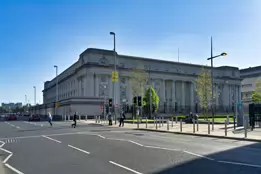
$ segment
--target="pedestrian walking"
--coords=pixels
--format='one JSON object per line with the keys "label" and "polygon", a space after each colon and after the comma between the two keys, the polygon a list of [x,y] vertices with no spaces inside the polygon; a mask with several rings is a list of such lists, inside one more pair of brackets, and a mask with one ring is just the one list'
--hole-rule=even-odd
{"label": "pedestrian walking", "polygon": [[123,126],[122,127],[124,126],[125,114],[123,110],[120,116],[120,122],[119,127]]}
{"label": "pedestrian walking", "polygon": [[110,111],[108,114],[109,127],[110,126],[112,125],[112,116]]}
{"label": "pedestrian walking", "polygon": [[73,115],[73,120],[74,122],[71,126],[75,128],[76,126],[77,115],[75,111],[74,117]]}
{"label": "pedestrian walking", "polygon": [[50,125],[51,127],[52,125],[52,116],[50,111],[48,114],[48,121]]}

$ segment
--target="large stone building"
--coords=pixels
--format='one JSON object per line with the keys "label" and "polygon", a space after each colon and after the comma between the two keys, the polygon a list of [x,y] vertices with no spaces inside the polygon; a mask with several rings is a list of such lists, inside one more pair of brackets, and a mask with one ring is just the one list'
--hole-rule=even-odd
{"label": "large stone building", "polygon": [[256,86],[256,84],[257,80],[261,79],[261,66],[256,66],[258,67],[252,67],[240,70],[240,75],[243,80],[242,81],[242,104],[243,102],[246,106],[247,105],[251,103],[252,103],[252,94],[254,93]]}
{"label": "large stone building", "polygon": [[[134,69],[142,69],[149,72],[152,86],[154,87],[160,98],[160,105],[164,105],[164,107],[181,110],[185,108],[192,110],[197,106],[199,102],[196,93],[196,80],[202,69],[202,65],[198,65],[186,63],[167,61],[145,58],[122,55],[117,54],[117,69],[119,73],[119,81],[116,85],[116,99],[115,103],[119,104],[119,108],[123,103],[131,105],[133,96],[132,93],[132,88],[130,84],[131,71]],[[90,48],[80,54],[78,61],[63,72],[58,75],[58,94],[59,106],[56,111],[58,115],[69,115],[76,111],[83,115],[95,115],[101,113],[100,107],[106,98],[112,98],[113,90],[113,85],[111,77],[114,63],[114,51]],[[239,69],[234,67],[223,66],[214,68],[214,83],[217,85],[215,89],[217,94],[215,98],[217,107],[221,106],[225,109],[230,109],[235,102],[240,102],[241,98],[241,82]],[[54,111],[54,103],[56,99],[56,77],[50,81],[45,82],[43,93],[43,105],[38,106],[37,111],[44,115],[49,110]],[[204,68],[210,69],[209,66]]]}

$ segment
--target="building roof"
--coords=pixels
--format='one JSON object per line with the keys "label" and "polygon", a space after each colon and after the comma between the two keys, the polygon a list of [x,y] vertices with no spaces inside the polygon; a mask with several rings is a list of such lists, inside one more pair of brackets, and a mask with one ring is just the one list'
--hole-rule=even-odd
{"label": "building roof", "polygon": [[[150,58],[141,57],[137,56],[134,56],[119,54],[116,52],[116,53],[119,57],[134,59],[144,60],[151,61],[157,61],[163,63],[173,63],[183,65],[187,65],[199,67],[203,67],[202,66],[210,68],[210,66],[202,65],[198,64],[186,63],[184,62],[170,61],[160,59]],[[114,53],[114,51],[113,50],[109,50],[94,48],[89,48],[80,54],[80,58],[81,57],[87,53],[101,54],[108,55],[113,55]],[[228,69],[226,68],[234,69],[238,69],[237,67],[227,66],[221,66],[220,67],[216,67],[214,68]]]}

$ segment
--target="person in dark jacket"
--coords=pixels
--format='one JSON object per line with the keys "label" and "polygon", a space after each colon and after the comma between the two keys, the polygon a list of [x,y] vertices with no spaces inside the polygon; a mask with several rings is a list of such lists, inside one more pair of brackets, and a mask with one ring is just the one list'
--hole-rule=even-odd
{"label": "person in dark jacket", "polygon": [[112,116],[110,111],[108,114],[109,127],[110,126],[112,125]]}
{"label": "person in dark jacket", "polygon": [[77,115],[75,111],[74,117],[73,115],[73,120],[74,122],[71,126],[75,128],[76,126]]}
{"label": "person in dark jacket", "polygon": [[123,110],[120,117],[120,122],[119,127],[122,126],[123,127],[124,126],[125,114]]}

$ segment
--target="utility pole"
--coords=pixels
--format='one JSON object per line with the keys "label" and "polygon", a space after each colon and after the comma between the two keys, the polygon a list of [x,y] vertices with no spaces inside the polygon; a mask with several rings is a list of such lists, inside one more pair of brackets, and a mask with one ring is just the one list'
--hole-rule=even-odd
{"label": "utility pole", "polygon": [[[114,53],[114,71],[113,75],[118,77],[118,73],[116,71],[116,34],[114,32],[110,32],[110,35],[113,35],[114,45],[114,49],[113,47]],[[115,78],[115,81],[113,83],[113,102],[114,110],[115,124],[117,124],[116,117],[116,108],[115,108],[117,100],[116,102],[116,84],[118,79]]]}
{"label": "utility pole", "polygon": [[34,90],[34,105],[36,105],[36,86],[33,86]]}

